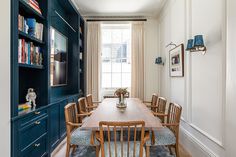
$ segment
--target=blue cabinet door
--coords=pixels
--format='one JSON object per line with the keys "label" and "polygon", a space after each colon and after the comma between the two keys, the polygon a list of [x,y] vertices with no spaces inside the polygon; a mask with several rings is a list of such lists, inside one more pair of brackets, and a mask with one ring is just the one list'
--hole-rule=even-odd
{"label": "blue cabinet door", "polygon": [[56,146],[60,139],[60,113],[59,115],[60,111],[60,104],[55,104],[50,107],[50,113],[49,111],[50,115],[49,114],[50,122],[50,133],[49,138],[50,136],[50,142],[51,150],[53,150]]}

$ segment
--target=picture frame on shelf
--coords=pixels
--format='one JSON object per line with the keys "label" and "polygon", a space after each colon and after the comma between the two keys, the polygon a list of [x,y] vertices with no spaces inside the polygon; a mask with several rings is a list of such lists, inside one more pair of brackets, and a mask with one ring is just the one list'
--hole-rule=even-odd
{"label": "picture frame on shelf", "polygon": [[170,77],[184,77],[184,45],[182,44],[179,45],[169,51],[169,65]]}

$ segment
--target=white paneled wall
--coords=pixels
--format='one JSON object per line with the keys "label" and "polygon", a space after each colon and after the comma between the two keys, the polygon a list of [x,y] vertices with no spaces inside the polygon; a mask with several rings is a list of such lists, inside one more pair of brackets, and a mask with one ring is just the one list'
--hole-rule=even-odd
{"label": "white paneled wall", "polygon": [[[181,141],[191,152],[193,156],[199,157],[199,155],[204,156],[224,156],[224,145],[225,139],[224,134],[225,112],[226,63],[225,32],[225,0],[169,0],[163,9],[159,18],[160,46],[162,56],[166,58],[166,65],[162,70],[160,75],[161,81],[161,94],[170,100],[178,103],[183,106],[182,121],[182,126]],[[187,39],[200,34],[204,35],[208,52],[204,56],[200,53],[193,53],[185,52],[185,72],[184,77],[180,78],[169,77],[168,57],[169,55],[168,51],[173,47],[166,48],[165,46],[171,42],[178,44],[184,43],[186,47]],[[196,145],[200,148],[198,152],[197,149],[193,149]],[[192,149],[190,145],[187,144],[192,143]],[[187,137],[189,141],[185,141]]]}
{"label": "white paneled wall", "polygon": [[1,99],[0,106],[0,127],[1,131],[0,136],[0,144],[1,156],[4,157],[10,157],[10,80],[10,29],[10,0],[3,0],[2,2],[1,0],[0,11],[1,26],[0,33],[0,49],[1,47],[0,54],[0,59],[1,57],[0,66],[0,101]]}

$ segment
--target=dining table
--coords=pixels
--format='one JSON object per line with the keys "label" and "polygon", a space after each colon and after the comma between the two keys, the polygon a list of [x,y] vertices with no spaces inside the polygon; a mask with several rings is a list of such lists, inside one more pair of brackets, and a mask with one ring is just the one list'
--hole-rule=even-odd
{"label": "dining table", "polygon": [[117,98],[108,98],[103,100],[93,112],[90,117],[86,118],[86,119],[83,123],[80,129],[83,130],[99,131],[99,122],[102,121],[116,122],[139,121],[144,121],[145,123],[145,130],[150,130],[159,129],[163,127],[159,119],[152,114],[152,112],[140,99],[136,98],[125,98],[126,108],[121,108],[117,107],[117,106],[119,99]]}

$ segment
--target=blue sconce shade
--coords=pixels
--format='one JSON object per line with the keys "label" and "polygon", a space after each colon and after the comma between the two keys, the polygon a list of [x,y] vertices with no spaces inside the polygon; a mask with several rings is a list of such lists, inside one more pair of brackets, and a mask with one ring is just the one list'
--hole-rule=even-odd
{"label": "blue sconce shade", "polygon": [[189,39],[187,45],[186,51],[195,52],[202,51],[202,54],[205,54],[207,49],[205,45],[204,44],[203,35],[197,35],[195,36],[194,37],[194,41],[193,39]]}
{"label": "blue sconce shade", "polygon": [[189,39],[187,45],[186,51],[187,49],[187,51],[193,49],[193,44],[194,40],[193,39]]}
{"label": "blue sconce shade", "polygon": [[194,47],[204,47],[204,44],[203,35],[196,35],[194,38]]}
{"label": "blue sconce shade", "polygon": [[162,57],[158,57],[157,59],[156,57],[155,64],[163,64],[162,59]]}

